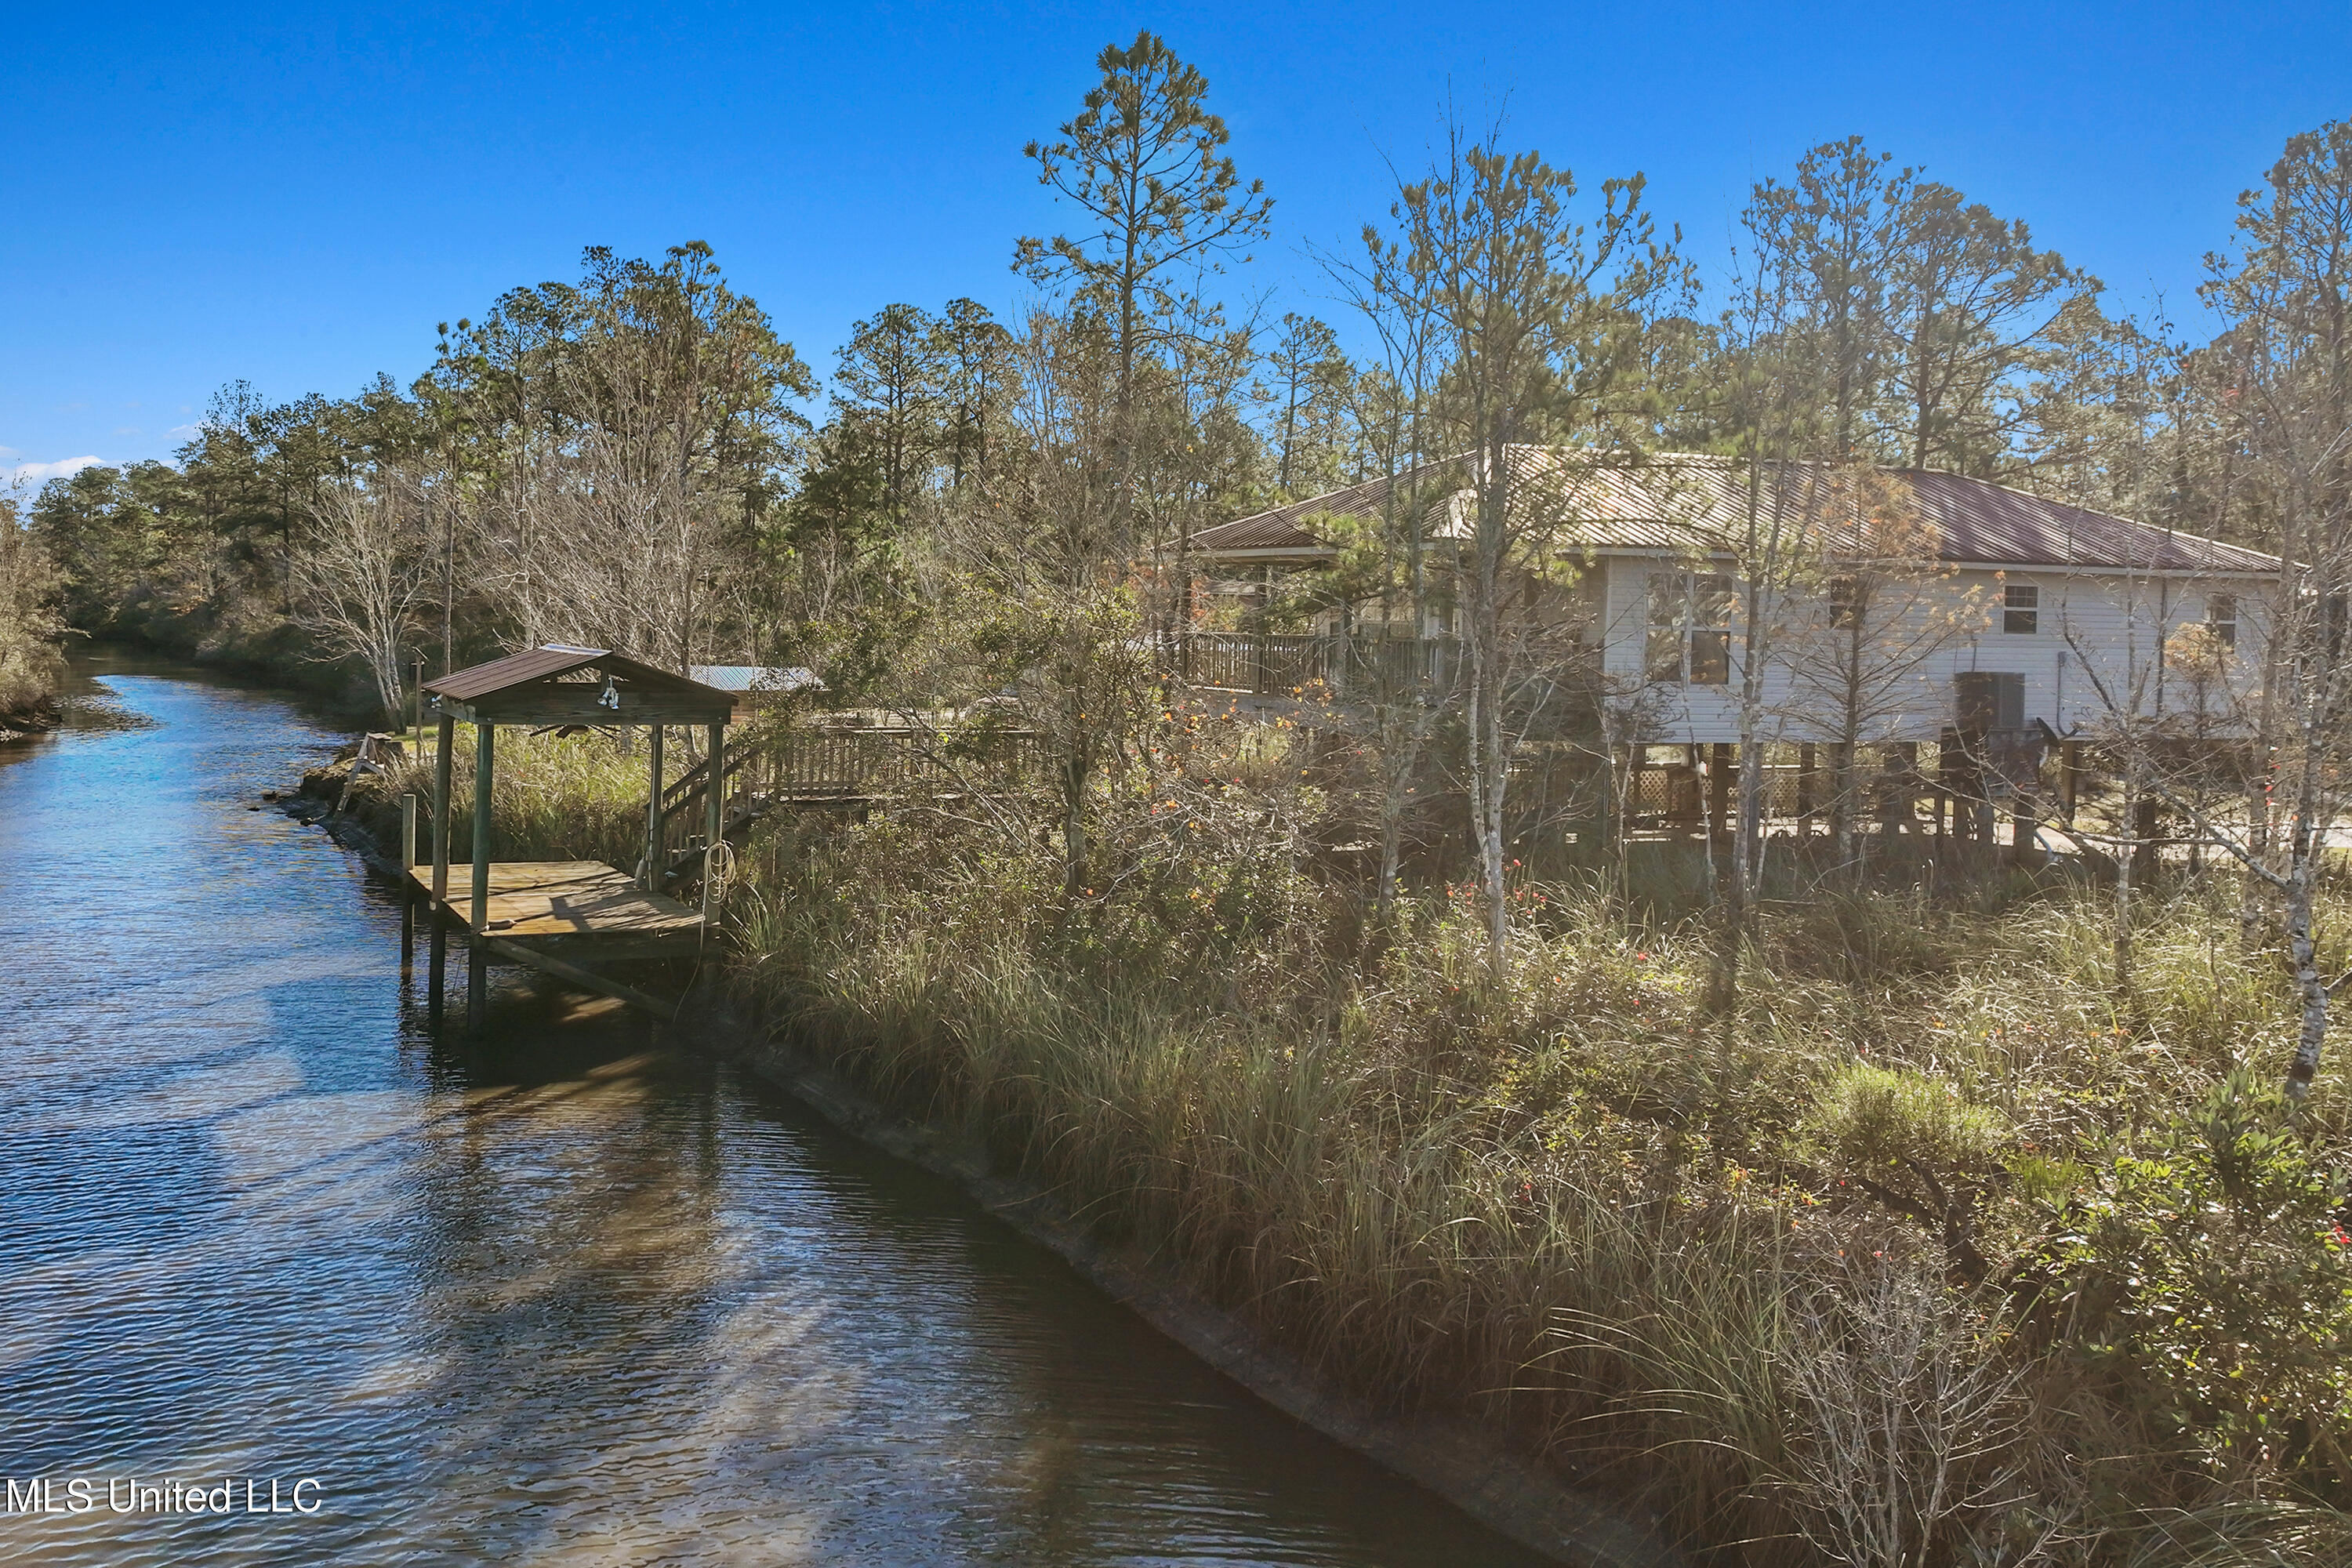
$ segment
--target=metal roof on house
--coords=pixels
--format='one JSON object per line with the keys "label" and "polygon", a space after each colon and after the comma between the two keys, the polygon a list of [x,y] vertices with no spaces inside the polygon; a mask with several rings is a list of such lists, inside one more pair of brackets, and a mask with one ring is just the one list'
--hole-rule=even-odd
{"label": "metal roof on house", "polygon": [[1905,472],[1923,512],[1944,533],[1946,559],[2066,567],[2082,566],[2178,573],[2276,571],[2280,563],[2274,555],[2206,537],[2161,529],[2128,519],[2052,500],[1997,484],[1932,470]]}
{"label": "metal roof on house", "polygon": [[[1328,543],[1308,525],[1317,519],[1336,517],[1368,523],[1381,519],[1392,480],[1383,477],[1207,529],[1191,536],[1189,547],[1207,552],[1277,551],[1313,553],[1327,551]],[[1458,487],[1467,461],[1460,457],[1420,467],[1394,480],[1401,489],[1412,490],[1443,483],[1449,489]]]}
{"label": "metal roof on house", "polygon": [[[1795,463],[1769,466],[1764,484],[1784,508],[1811,509],[1827,546],[1858,551],[1872,525],[1862,521],[1855,473],[1874,477],[1875,512],[1908,507],[1939,558],[1953,563],[2190,574],[2272,572],[2279,562],[2261,552],[2031,495],[1999,484],[1935,470],[1848,469]],[[1520,501],[1574,520],[1561,531],[1560,548],[1616,552],[1702,552],[1726,547],[1746,525],[1748,472],[1727,458],[1660,453],[1638,464],[1544,447],[1514,445],[1506,451]],[[1209,560],[1313,561],[1333,553],[1328,518],[1367,526],[1379,524],[1387,511],[1391,480],[1382,478],[1224,523],[1192,535],[1187,546]],[[1423,538],[1455,541],[1470,536],[1470,454],[1409,469],[1393,482],[1419,508]]]}

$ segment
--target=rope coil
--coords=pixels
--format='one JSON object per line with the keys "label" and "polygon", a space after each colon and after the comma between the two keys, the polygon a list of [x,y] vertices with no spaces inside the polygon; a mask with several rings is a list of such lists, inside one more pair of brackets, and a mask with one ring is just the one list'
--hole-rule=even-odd
{"label": "rope coil", "polygon": [[715,913],[723,909],[726,889],[733,875],[737,855],[734,845],[722,837],[706,849],[702,871],[702,910],[706,931]]}

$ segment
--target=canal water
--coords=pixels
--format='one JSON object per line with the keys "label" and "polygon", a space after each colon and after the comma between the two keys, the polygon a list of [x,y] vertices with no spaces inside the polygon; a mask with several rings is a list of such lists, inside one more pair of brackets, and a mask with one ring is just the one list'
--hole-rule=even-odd
{"label": "canal water", "polygon": [[1434,1499],[1299,1426],[1192,1360],[944,1184],[867,1150],[756,1081],[658,1045],[640,1025],[583,1006],[509,1003],[485,1041],[436,1040],[424,1027],[421,987],[399,975],[396,910],[352,855],[257,800],[324,755],[337,734],[284,701],[171,668],[100,656],[84,660],[65,731],[0,752],[0,1468],[13,1485],[0,1523],[0,1560],[12,1563],[1308,1564],[1499,1568],[1534,1561]]}

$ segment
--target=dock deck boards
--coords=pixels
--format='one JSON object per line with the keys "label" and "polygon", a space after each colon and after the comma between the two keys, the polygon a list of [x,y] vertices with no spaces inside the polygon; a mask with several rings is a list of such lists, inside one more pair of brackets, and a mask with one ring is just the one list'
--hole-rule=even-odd
{"label": "dock deck boards", "polygon": [[[471,866],[452,864],[446,910],[467,932],[559,951],[612,943],[649,952],[656,947],[691,952],[703,924],[699,912],[673,900],[640,889],[626,874],[599,861],[498,862],[489,865],[487,921],[478,926],[470,893]],[[412,867],[410,875],[429,897],[432,867]]]}

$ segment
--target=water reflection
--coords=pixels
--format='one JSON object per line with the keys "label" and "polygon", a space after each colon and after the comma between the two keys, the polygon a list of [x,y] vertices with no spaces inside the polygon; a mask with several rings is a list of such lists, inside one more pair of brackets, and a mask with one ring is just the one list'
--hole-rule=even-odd
{"label": "water reflection", "polygon": [[[68,731],[0,761],[0,1032],[15,1091],[0,1145],[0,1455],[10,1477],[96,1479],[89,1512],[0,1517],[0,1557],[58,1563],[467,1563],[1519,1564],[1529,1560],[1445,1508],[1247,1399],[941,1184],[874,1153],[728,1070],[669,1052],[616,1008],[509,990],[480,1049],[432,1040],[397,973],[395,911],[324,835],[247,805],[326,752],[334,735],[271,698],[119,660],[75,700]],[[320,1477],[326,1504],[316,1515],[139,1516],[107,1508],[107,1478],[219,1479]]]}

